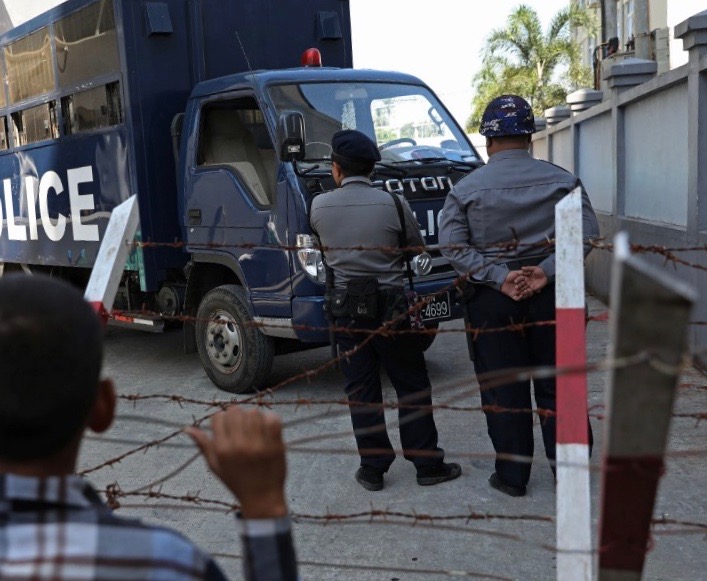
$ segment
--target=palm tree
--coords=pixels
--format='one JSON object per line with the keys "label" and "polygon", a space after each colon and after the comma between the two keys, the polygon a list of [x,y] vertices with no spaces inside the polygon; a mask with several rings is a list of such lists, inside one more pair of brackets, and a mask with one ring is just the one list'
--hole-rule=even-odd
{"label": "palm tree", "polygon": [[547,31],[543,31],[537,12],[527,5],[519,5],[509,16],[505,27],[492,31],[484,44],[482,70],[474,77],[475,96],[472,102],[472,113],[467,123],[467,131],[476,131],[485,107],[490,100],[500,95],[511,93],[521,95],[529,101],[538,114],[550,107],[564,104],[567,93],[581,86],[589,86],[591,82],[591,70],[582,64],[579,45],[572,40],[572,29],[582,27],[592,30],[596,25],[593,12],[574,4],[555,14]]}

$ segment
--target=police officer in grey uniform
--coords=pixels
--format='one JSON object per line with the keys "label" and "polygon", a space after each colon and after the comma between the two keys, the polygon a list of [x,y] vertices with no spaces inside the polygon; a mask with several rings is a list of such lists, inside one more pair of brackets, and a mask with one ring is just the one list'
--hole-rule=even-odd
{"label": "police officer in grey uniform", "polygon": [[[319,195],[312,201],[310,223],[324,249],[325,260],[333,275],[333,288],[328,289],[329,301],[337,327],[352,330],[337,334],[336,341],[342,354],[359,346],[357,351],[342,361],[354,432],[360,456],[360,465],[355,478],[366,490],[381,490],[384,485],[383,477],[396,457],[387,433],[382,400],[380,366],[385,369],[396,391],[401,407],[399,411],[400,434],[405,458],[415,464],[418,485],[433,485],[457,478],[462,473],[459,464],[443,462],[444,452],[438,445],[438,435],[431,408],[431,387],[422,350],[414,335],[400,334],[389,337],[375,336],[364,345],[360,346],[370,335],[364,332],[379,329],[391,313],[400,314],[407,310],[403,288],[403,251],[387,250],[400,247],[401,220],[394,200],[389,193],[373,187],[369,178],[381,156],[374,142],[359,131],[345,130],[334,134],[332,141],[332,175],[339,189]],[[424,247],[418,223],[406,201],[401,198],[408,247]],[[371,250],[327,250],[327,247],[349,248],[365,245]]]}
{"label": "police officer in grey uniform", "polygon": [[[577,187],[582,188],[583,210],[583,233],[586,240],[597,238],[599,233],[597,220],[587,195],[577,177],[557,166],[531,157],[529,147],[535,128],[533,112],[529,104],[520,97],[509,95],[492,100],[484,113],[480,133],[486,137],[489,156],[488,164],[462,179],[448,196],[440,219],[439,240],[443,252],[460,275],[469,275],[471,296],[468,306],[468,322],[475,328],[498,328],[513,324],[555,320],[555,253],[546,241],[555,239],[555,204]],[[518,381],[499,387],[489,386],[484,374],[517,368],[555,365],[555,326],[530,326],[522,332],[512,331],[477,335],[473,342],[474,365],[481,387],[482,404],[489,407],[486,416],[488,431],[497,454],[496,471],[489,480],[492,487],[512,496],[524,496],[530,475],[531,463],[513,461],[510,456],[533,457],[533,417],[531,413],[499,413],[492,408],[531,409],[530,381]],[[555,378],[533,378],[536,406],[541,409],[555,410]],[[556,428],[555,417],[542,415],[541,426],[546,454],[554,471]],[[520,243],[517,250],[502,252],[498,246],[515,240]],[[585,257],[592,248],[586,244]]]}

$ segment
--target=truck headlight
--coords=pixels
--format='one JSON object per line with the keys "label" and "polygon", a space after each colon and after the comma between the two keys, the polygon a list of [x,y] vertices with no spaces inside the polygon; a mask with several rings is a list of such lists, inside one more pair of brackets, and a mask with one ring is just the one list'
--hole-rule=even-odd
{"label": "truck headlight", "polygon": [[321,252],[316,246],[314,236],[306,234],[298,234],[296,238],[297,254],[298,259],[303,270],[310,279],[316,282],[322,283],[326,283],[326,275]]}

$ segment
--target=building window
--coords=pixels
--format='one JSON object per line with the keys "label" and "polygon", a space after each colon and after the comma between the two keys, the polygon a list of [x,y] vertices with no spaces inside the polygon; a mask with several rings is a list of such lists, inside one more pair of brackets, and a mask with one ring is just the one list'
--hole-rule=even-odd
{"label": "building window", "polygon": [[630,40],[634,37],[634,0],[628,0],[624,5],[624,23],[625,37],[624,42],[628,42]]}
{"label": "building window", "polygon": [[3,116],[4,117],[0,117],[0,150],[5,150],[9,149],[9,140],[8,136],[9,134],[8,130],[7,117]]}
{"label": "building window", "polygon": [[6,93],[6,82],[7,78],[6,76],[4,63],[2,58],[0,58],[0,108],[4,108],[7,104]]}
{"label": "building window", "polygon": [[59,73],[59,84],[61,88],[71,88],[86,80],[119,71],[119,55],[113,4],[113,0],[100,0],[57,21],[54,28],[57,66]]}
{"label": "building window", "polygon": [[122,102],[120,92],[120,83],[116,81],[109,84],[77,93],[66,97],[62,99],[62,109],[65,126],[65,133],[69,135],[119,125],[123,120]]}
{"label": "building window", "polygon": [[58,138],[59,134],[56,113],[56,101],[51,102],[35,107],[16,112],[12,114],[12,121],[16,147],[46,140]]}
{"label": "building window", "polygon": [[49,29],[45,27],[27,36],[12,43],[5,48],[5,60],[7,64],[7,72],[10,102],[14,104],[27,99],[47,93],[55,88],[54,69],[51,56],[51,47]]}

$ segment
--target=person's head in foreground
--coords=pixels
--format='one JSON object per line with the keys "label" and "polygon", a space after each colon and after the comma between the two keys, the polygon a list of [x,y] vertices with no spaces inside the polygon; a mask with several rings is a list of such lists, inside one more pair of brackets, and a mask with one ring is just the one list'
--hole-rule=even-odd
{"label": "person's head in foreground", "polygon": [[103,351],[103,329],[97,316],[78,290],[66,283],[42,276],[9,275],[0,279],[0,471],[9,471],[30,476],[45,476],[71,474],[74,470],[82,436],[87,427],[96,433],[106,431],[114,419],[115,395],[111,381],[100,379]]}
{"label": "person's head in foreground", "polygon": [[[116,397],[111,380],[100,379],[103,350],[103,330],[100,320],[78,290],[65,283],[42,276],[11,275],[0,279],[0,579],[132,579],[149,578],[223,581],[225,577],[215,561],[176,532],[111,515],[86,482],[73,475],[83,434],[88,429],[98,433],[107,430],[115,417]],[[192,426],[186,430],[204,455],[210,468],[241,502],[245,580],[251,581],[292,581],[298,577],[284,493],[286,464],[279,417],[235,406],[212,417],[212,435]],[[267,535],[247,528],[255,520],[267,519]]]}
{"label": "person's head in foreground", "polygon": [[[106,431],[115,418],[116,396],[112,380],[100,378],[103,354],[103,328],[99,319],[77,289],[66,283],[43,276],[10,275],[0,279],[0,472],[39,477],[74,474],[83,433],[88,429],[98,433]],[[265,516],[284,516],[286,512],[283,490],[285,477],[285,454],[280,420],[275,414],[261,413],[255,409],[247,411],[234,407],[212,418],[212,437],[193,426],[186,431],[203,453],[210,467],[240,499],[244,516],[258,518]]]}

